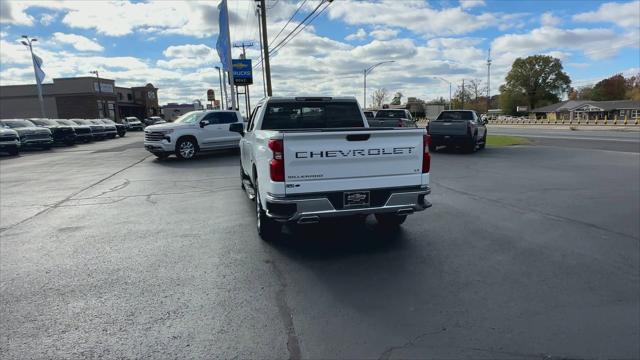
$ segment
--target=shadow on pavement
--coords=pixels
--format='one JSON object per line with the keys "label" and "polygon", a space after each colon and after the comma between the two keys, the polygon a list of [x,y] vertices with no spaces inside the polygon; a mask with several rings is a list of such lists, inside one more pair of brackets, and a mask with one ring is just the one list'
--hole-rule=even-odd
{"label": "shadow on pavement", "polygon": [[239,161],[239,149],[230,149],[225,150],[219,150],[197,154],[196,157],[190,160],[184,160],[177,158],[174,154],[165,159],[160,159],[152,155],[154,157],[153,162],[158,165],[176,168],[189,167],[194,164],[201,164],[208,161],[219,160],[230,160],[235,159]]}

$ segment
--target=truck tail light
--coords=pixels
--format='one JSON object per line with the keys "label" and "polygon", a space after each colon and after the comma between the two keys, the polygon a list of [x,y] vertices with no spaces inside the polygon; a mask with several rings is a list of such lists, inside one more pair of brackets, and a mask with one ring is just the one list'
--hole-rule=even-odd
{"label": "truck tail light", "polygon": [[430,169],[430,159],[429,146],[431,143],[431,139],[430,135],[424,133],[423,138],[423,148],[422,169],[422,173],[429,173]]}
{"label": "truck tail light", "polygon": [[284,182],[285,176],[284,153],[284,149],[283,140],[278,140],[272,139],[268,141],[268,145],[269,149],[273,152],[273,157],[269,163],[271,180],[275,182]]}

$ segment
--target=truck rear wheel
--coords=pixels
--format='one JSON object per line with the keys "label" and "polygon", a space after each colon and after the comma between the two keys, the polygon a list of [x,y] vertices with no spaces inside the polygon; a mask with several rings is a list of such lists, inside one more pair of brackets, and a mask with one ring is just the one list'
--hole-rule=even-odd
{"label": "truck rear wheel", "polygon": [[176,146],[175,153],[178,158],[184,160],[188,160],[194,158],[197,152],[197,148],[196,141],[193,139],[188,137],[186,138],[182,138],[177,141]]}
{"label": "truck rear wheel", "polygon": [[265,241],[270,242],[274,241],[281,232],[282,225],[274,220],[268,217],[265,211],[263,210],[257,185],[257,181],[255,184],[256,198],[255,196],[256,212],[256,223],[258,235]]}
{"label": "truck rear wheel", "polygon": [[376,219],[379,225],[384,227],[391,228],[397,227],[404,223],[407,217],[407,215],[384,214],[375,214]]}

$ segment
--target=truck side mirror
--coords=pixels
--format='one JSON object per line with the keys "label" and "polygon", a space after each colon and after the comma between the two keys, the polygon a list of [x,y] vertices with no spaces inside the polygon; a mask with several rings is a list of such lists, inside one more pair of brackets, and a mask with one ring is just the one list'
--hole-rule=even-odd
{"label": "truck side mirror", "polygon": [[229,131],[238,133],[242,136],[244,136],[244,124],[242,123],[231,123],[229,126]]}
{"label": "truck side mirror", "polygon": [[204,128],[207,124],[208,126],[208,122],[204,120],[202,120],[199,122],[199,126],[202,128]]}

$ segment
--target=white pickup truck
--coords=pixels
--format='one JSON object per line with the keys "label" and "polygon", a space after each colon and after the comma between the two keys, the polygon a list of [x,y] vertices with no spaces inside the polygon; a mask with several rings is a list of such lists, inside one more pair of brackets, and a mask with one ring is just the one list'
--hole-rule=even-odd
{"label": "white pickup truck", "polygon": [[203,110],[187,112],[173,122],[147,126],[145,130],[144,146],[147,150],[155,155],[161,160],[174,153],[178,158],[186,160],[194,158],[198,152],[202,151],[234,148],[238,148],[240,136],[228,130],[231,123],[243,124],[243,119],[238,111]]}
{"label": "white pickup truck", "polygon": [[264,99],[257,104],[245,129],[241,124],[231,124],[229,130],[240,133],[241,167],[241,182],[250,199],[255,199],[258,234],[267,241],[280,233],[281,225],[287,222],[302,224],[319,222],[324,217],[351,216],[362,218],[374,213],[380,225],[396,227],[403,223],[407,215],[431,207],[425,196],[430,193],[429,182],[430,155],[428,151],[429,138],[424,129],[370,128],[355,98],[308,97],[286,98],[273,97]]}

